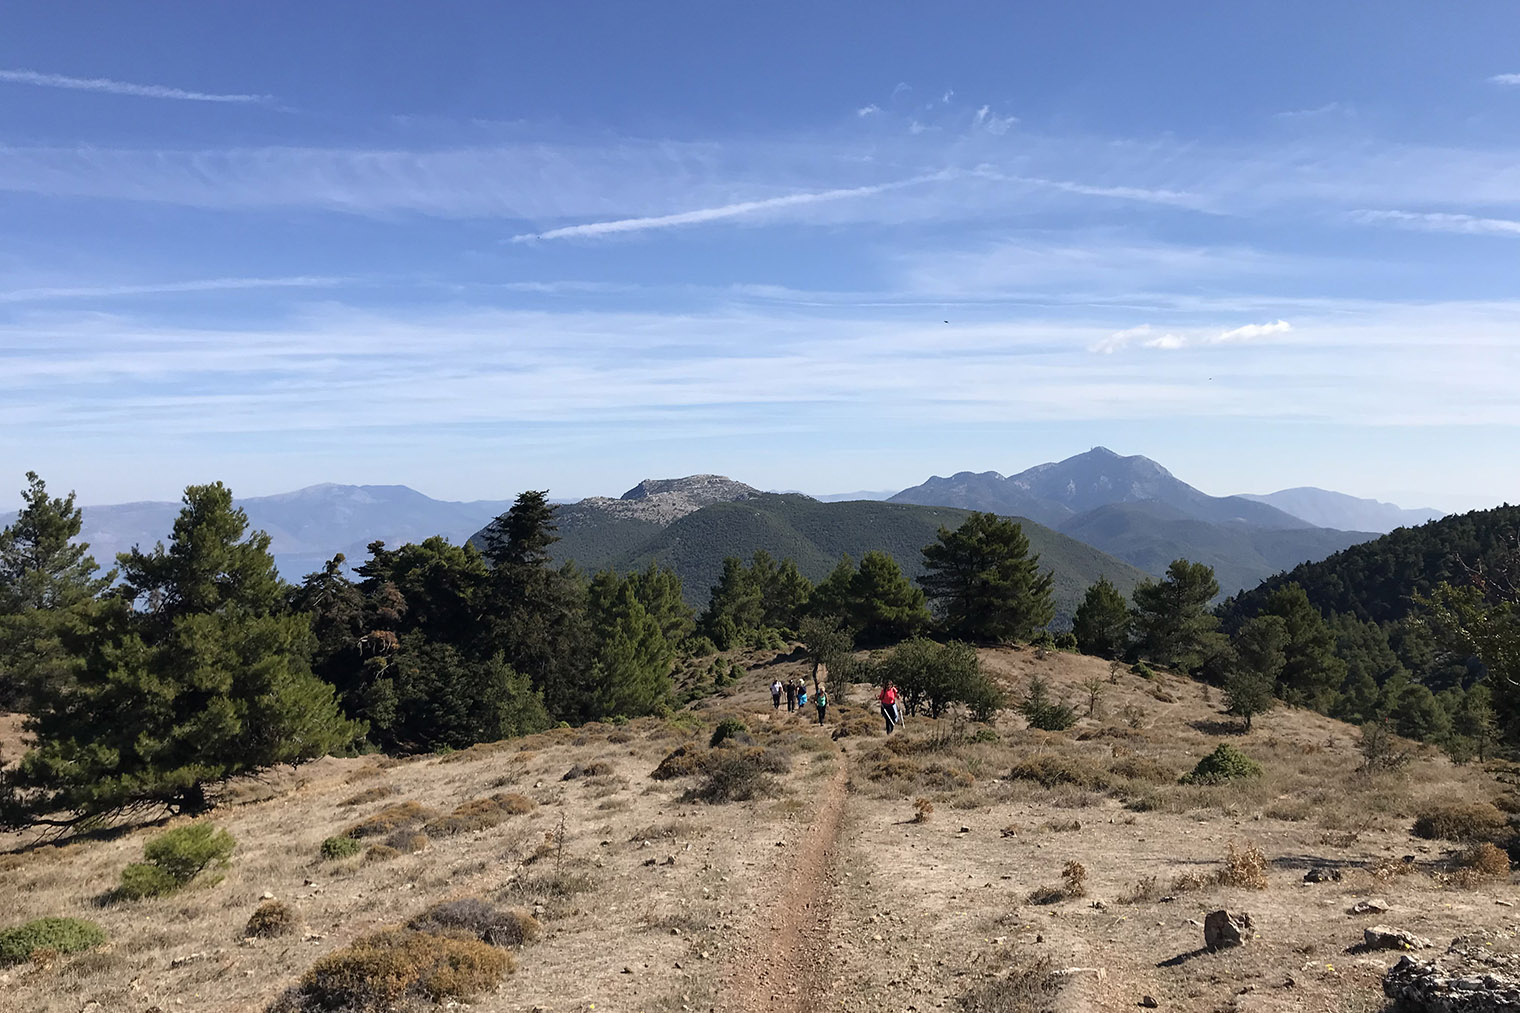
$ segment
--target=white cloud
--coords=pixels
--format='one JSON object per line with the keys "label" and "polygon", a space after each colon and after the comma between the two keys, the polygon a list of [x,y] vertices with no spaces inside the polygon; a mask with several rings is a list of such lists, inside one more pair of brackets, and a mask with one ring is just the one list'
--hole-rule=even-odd
{"label": "white cloud", "polygon": [[903,188],[946,179],[947,173],[936,173],[890,183],[788,195],[694,210],[665,215],[594,222],[514,236],[511,241],[518,243],[567,238],[591,238],[614,234],[697,224],[759,213],[834,201],[872,196]]}
{"label": "white cloud", "polygon": [[1410,212],[1394,210],[1359,210],[1350,214],[1353,220],[1367,224],[1388,223],[1407,228],[1468,234],[1520,236],[1520,221],[1508,219],[1478,217],[1469,214],[1430,212]]}
{"label": "white cloud", "polygon": [[1273,114],[1274,118],[1287,120],[1320,117],[1335,114],[1348,114],[1352,112],[1351,107],[1337,101],[1332,101],[1317,107],[1283,111]]}
{"label": "white cloud", "polygon": [[856,110],[857,117],[866,117],[880,112],[880,107],[874,104],[869,104]]}
{"label": "white cloud", "polygon": [[1089,351],[1101,354],[1112,354],[1127,347],[1139,339],[1140,348],[1169,351],[1204,345],[1242,344],[1261,338],[1289,332],[1293,327],[1286,321],[1280,319],[1271,323],[1246,325],[1223,331],[1209,332],[1195,329],[1180,333],[1171,331],[1153,336],[1154,328],[1147,324],[1115,332],[1103,339],[1089,346]]}
{"label": "white cloud", "polygon": [[948,104],[952,99],[955,93],[953,89],[949,89],[944,92],[941,98],[941,104]]}
{"label": "white cloud", "polygon": [[9,291],[0,291],[0,303],[21,303],[59,300],[98,299],[142,295],[171,294],[275,288],[313,288],[338,286],[344,282],[342,278],[309,276],[266,278],[222,278],[175,282],[91,286],[18,289]]}
{"label": "white cloud", "polygon": [[974,114],[972,124],[974,128],[982,129],[993,135],[1002,135],[1018,122],[1018,117],[1008,116],[1001,117],[991,112],[989,105],[983,105]]}
{"label": "white cloud", "polygon": [[1488,82],[1504,85],[1520,85],[1520,73],[1502,73],[1490,77]]}
{"label": "white cloud", "polygon": [[0,69],[0,82],[64,89],[90,91],[128,96],[172,100],[224,103],[259,103],[271,101],[273,96],[253,94],[220,94],[192,91],[158,85],[140,84],[101,78],[80,78],[21,69]]}

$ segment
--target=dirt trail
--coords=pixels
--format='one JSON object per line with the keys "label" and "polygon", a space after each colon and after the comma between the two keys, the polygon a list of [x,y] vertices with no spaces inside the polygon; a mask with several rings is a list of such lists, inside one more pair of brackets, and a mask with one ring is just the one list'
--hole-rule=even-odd
{"label": "dirt trail", "polygon": [[724,975],[718,1006],[723,1013],[810,1013],[825,989],[825,965],[830,957],[830,899],[835,887],[836,867],[847,792],[848,766],[843,762],[820,794],[817,813],[796,848],[786,848],[786,878],[765,908],[755,916]]}

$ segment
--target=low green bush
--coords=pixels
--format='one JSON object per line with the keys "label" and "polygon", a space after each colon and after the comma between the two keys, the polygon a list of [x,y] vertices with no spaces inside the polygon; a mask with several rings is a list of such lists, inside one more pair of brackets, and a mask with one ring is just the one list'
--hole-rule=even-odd
{"label": "low green bush", "polygon": [[204,873],[225,869],[236,844],[229,833],[208,822],[195,822],[171,829],[149,840],[144,846],[144,862],[132,863],[123,869],[116,898],[132,900],[164,895],[177,891]]}
{"label": "low green bush", "polygon": [[728,739],[739,737],[748,734],[748,728],[745,722],[737,718],[729,717],[719,722],[712,734],[709,744],[709,748],[715,748]]}
{"label": "low green bush", "polygon": [[94,922],[80,919],[63,917],[43,917],[0,931],[0,965],[12,964],[27,960],[36,950],[51,950],[60,953],[71,953],[85,950],[104,944],[107,939],[106,933]]}
{"label": "low green bush", "polygon": [[1179,779],[1181,784],[1200,785],[1216,785],[1239,779],[1258,777],[1264,772],[1261,765],[1228,743],[1221,743],[1213,752],[1199,761],[1192,772],[1184,775]]}
{"label": "low green bush", "polygon": [[358,839],[345,836],[335,836],[324,839],[319,849],[323,861],[332,861],[345,859],[359,854],[366,846]]}

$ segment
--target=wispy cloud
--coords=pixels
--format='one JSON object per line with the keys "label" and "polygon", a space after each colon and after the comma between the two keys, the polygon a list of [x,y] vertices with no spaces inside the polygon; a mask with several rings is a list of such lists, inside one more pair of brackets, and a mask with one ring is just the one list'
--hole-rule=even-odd
{"label": "wispy cloud", "polygon": [[540,232],[515,235],[511,241],[518,243],[567,238],[593,238],[608,235],[697,224],[777,210],[872,196],[903,188],[948,179],[951,173],[939,172],[888,183],[794,194],[664,215],[611,220],[563,227]]}
{"label": "wispy cloud", "polygon": [[1188,330],[1157,333],[1151,325],[1145,324],[1115,332],[1088,346],[1089,351],[1109,356],[1137,342],[1144,349],[1168,351],[1200,346],[1242,344],[1292,331],[1292,324],[1280,319],[1269,323],[1245,325],[1221,331]]}
{"label": "wispy cloud", "polygon": [[1458,213],[1426,212],[1411,212],[1395,210],[1359,210],[1351,213],[1352,220],[1367,224],[1387,223],[1406,228],[1434,231],[1489,235],[1520,236],[1520,220],[1482,217]]}
{"label": "wispy cloud", "polygon": [[1304,119],[1327,116],[1334,114],[1349,114],[1353,111],[1350,106],[1337,101],[1332,101],[1316,107],[1283,111],[1273,114],[1274,118],[1284,120]]}
{"label": "wispy cloud", "polygon": [[880,112],[880,107],[874,104],[870,104],[856,109],[856,115],[863,118]]}
{"label": "wispy cloud", "polygon": [[254,94],[228,94],[208,93],[150,84],[141,84],[102,78],[83,78],[18,69],[0,69],[0,82],[73,90],[89,91],[128,96],[170,100],[224,103],[259,103],[271,101],[273,96]]}
{"label": "wispy cloud", "polygon": [[267,278],[221,278],[174,282],[78,287],[35,288],[0,291],[0,303],[20,303],[107,298],[131,296],[284,288],[320,288],[337,286],[344,282],[343,278],[314,276],[296,276]]}
{"label": "wispy cloud", "polygon": [[1506,85],[1520,85],[1520,73],[1504,73],[1494,75],[1487,79],[1491,83]]}
{"label": "wispy cloud", "polygon": [[990,106],[984,104],[975,113],[973,119],[973,127],[984,130],[995,135],[1002,135],[1018,122],[1018,118],[1014,116],[999,116],[991,111]]}

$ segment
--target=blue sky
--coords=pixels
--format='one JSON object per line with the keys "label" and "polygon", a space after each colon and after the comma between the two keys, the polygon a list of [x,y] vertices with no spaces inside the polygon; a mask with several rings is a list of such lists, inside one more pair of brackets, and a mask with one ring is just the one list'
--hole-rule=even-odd
{"label": "blue sky", "polygon": [[1277,1],[1251,4],[355,3],[236,5],[12,2],[0,16],[0,469],[18,489],[28,467],[88,502],[175,497],[185,483],[220,478],[248,496],[324,481],[404,483],[444,498],[504,498],[531,486],[565,497],[618,493],[643,478],[715,470],[763,487],[819,492],[898,488],[959,469],[1013,471],[1100,445],[1152,457],[1213,494],[1310,484],[1447,510],[1520,499],[1520,50],[1520,11],[1505,3],[1333,5]]}

